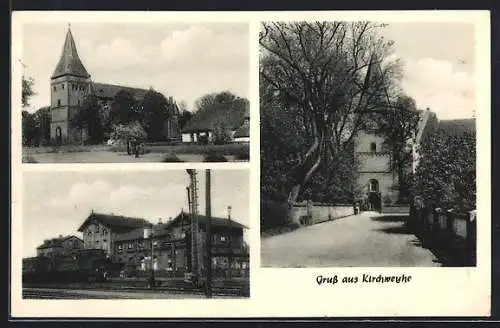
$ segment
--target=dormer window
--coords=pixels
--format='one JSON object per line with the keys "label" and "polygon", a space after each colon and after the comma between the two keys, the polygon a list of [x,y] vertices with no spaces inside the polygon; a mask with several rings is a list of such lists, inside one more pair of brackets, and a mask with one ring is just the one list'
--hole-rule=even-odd
{"label": "dormer window", "polygon": [[375,152],[377,151],[377,147],[375,142],[372,142],[370,145],[370,150],[371,152]]}

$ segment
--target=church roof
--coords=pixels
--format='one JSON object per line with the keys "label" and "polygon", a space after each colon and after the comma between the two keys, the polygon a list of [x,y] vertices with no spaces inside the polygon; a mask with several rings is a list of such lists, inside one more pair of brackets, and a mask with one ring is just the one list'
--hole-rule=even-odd
{"label": "church roof", "polygon": [[132,93],[136,99],[142,99],[148,91],[147,89],[129,87],[125,86],[109,84],[101,83],[92,83],[91,85],[93,93],[98,97],[113,99],[119,91],[126,91]]}
{"label": "church roof", "polygon": [[90,75],[85,68],[78,55],[75,43],[70,29],[68,29],[61,56],[54,72],[51,79],[66,75],[79,76],[77,77],[89,78]]}
{"label": "church roof", "polygon": [[461,134],[465,132],[476,132],[475,119],[454,119],[452,120],[440,120],[438,124],[438,129],[445,133],[449,135],[457,135]]}

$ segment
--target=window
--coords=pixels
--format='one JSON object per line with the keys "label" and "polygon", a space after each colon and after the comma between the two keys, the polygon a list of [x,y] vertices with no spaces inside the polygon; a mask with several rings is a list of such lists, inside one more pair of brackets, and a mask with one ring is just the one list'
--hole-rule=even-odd
{"label": "window", "polygon": [[221,236],[220,239],[223,243],[224,242],[226,241],[226,237],[225,236]]}
{"label": "window", "polygon": [[57,101],[57,106],[61,106],[61,101],[59,98]]}
{"label": "window", "polygon": [[106,236],[107,234],[107,229],[103,229],[102,232],[103,236]]}
{"label": "window", "polygon": [[57,89],[55,85],[53,87],[53,91],[56,91]]}
{"label": "window", "polygon": [[122,250],[122,244],[119,244],[118,246],[118,250]]}
{"label": "window", "polygon": [[96,232],[98,233],[99,231],[99,227],[97,224],[95,231]]}
{"label": "window", "polygon": [[370,145],[370,148],[371,152],[375,152],[377,151],[376,147],[376,143],[374,142],[373,141]]}
{"label": "window", "polygon": [[77,104],[80,105],[80,100],[79,101],[78,99]]}
{"label": "window", "polygon": [[372,192],[378,192],[379,187],[378,182],[376,179],[371,179],[369,183],[369,191]]}
{"label": "window", "polygon": [[132,249],[133,245],[134,244],[130,243],[128,245],[128,249]]}
{"label": "window", "polygon": [[61,85],[63,90],[64,90],[64,83]]}

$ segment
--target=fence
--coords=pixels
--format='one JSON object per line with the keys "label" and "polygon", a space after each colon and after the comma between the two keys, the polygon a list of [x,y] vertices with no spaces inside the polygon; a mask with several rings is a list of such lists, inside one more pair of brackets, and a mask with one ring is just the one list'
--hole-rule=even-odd
{"label": "fence", "polygon": [[438,208],[434,209],[426,208],[418,208],[412,207],[410,210],[409,227],[422,242],[429,245],[433,250],[442,255],[443,259],[451,266],[476,266],[476,211],[464,212],[460,212],[449,210],[448,211]]}

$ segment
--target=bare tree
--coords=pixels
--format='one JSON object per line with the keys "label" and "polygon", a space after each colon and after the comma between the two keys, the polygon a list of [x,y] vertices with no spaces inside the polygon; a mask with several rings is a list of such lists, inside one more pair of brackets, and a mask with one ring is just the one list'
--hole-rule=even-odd
{"label": "bare tree", "polygon": [[360,130],[368,127],[375,112],[387,108],[397,90],[396,83],[399,77],[400,67],[398,60],[390,60],[393,43],[379,36],[377,31],[384,26],[366,22],[295,22],[291,23],[263,23],[260,35],[261,57],[260,73],[262,83],[266,83],[282,101],[282,105],[295,108],[301,117],[304,126],[295,127],[305,130],[311,143],[305,154],[297,154],[297,164],[288,198],[290,204],[295,202],[303,185],[309,180],[322,161],[329,161],[352,144],[353,138]]}

